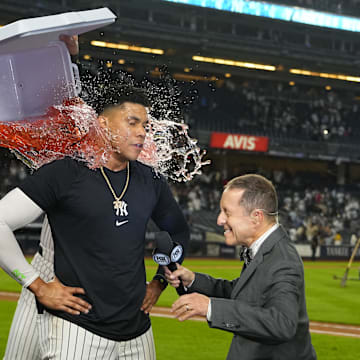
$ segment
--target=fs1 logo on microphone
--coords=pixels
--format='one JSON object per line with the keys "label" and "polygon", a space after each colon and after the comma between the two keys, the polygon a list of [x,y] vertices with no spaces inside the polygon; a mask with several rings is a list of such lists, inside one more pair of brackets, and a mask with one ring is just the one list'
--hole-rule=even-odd
{"label": "fs1 logo on microphone", "polygon": [[183,251],[183,249],[181,245],[178,245],[174,247],[171,253],[171,262],[175,263],[179,261],[182,255]]}

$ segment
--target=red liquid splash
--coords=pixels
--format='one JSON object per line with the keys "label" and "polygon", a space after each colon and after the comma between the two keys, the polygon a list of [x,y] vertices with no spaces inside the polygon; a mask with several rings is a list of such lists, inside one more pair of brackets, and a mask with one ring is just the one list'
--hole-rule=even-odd
{"label": "red liquid splash", "polygon": [[16,155],[30,167],[36,169],[49,162],[68,156],[84,162],[91,168],[102,166],[106,163],[111,148],[97,120],[96,112],[79,98],[65,99],[62,105],[50,107],[44,116],[11,122],[0,122],[0,146],[14,151]]}
{"label": "red liquid splash", "polygon": [[[76,160],[84,162],[89,168],[94,169],[105,165],[110,155],[113,150],[109,139],[97,120],[97,113],[80,98],[71,98],[63,101],[62,105],[50,107],[45,115],[34,118],[29,118],[20,121],[6,122],[0,122],[0,146],[12,150],[19,159],[34,170],[45,164],[68,156]],[[139,156],[138,160],[154,168],[158,172],[175,181],[189,181],[197,174],[201,173],[200,168],[210,162],[202,160],[204,154],[196,144],[197,140],[189,138],[187,131],[187,125],[165,120],[158,120],[149,115],[149,127],[143,149]]]}

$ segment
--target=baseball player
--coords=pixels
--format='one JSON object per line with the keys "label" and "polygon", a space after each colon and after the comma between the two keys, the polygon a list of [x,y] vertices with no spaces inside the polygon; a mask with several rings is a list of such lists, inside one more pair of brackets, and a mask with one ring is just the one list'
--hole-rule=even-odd
{"label": "baseball player", "polygon": [[[8,339],[4,360],[19,359],[40,360],[40,355],[39,339],[36,325],[37,309],[34,295],[27,289],[23,287],[13,319]],[[45,216],[41,232],[39,252],[36,253],[31,264],[38,272],[43,280],[47,282],[54,278],[54,256],[53,252],[54,246],[51,231],[47,217]]]}
{"label": "baseball player", "polygon": [[[148,314],[165,287],[163,274],[160,268],[154,279],[147,286],[143,259],[144,253],[146,224],[151,217],[161,230],[168,231],[174,240],[186,247],[189,236],[189,230],[181,210],[172,195],[164,178],[154,173],[151,168],[136,161],[142,149],[146,134],[145,129],[147,124],[146,99],[134,90],[129,90],[123,97],[114,92],[107,95],[108,103],[102,102],[103,108],[98,109],[100,125],[109,133],[112,150],[110,157],[104,168],[92,170],[68,157],[44,166],[25,180],[23,184],[5,196],[0,202],[0,266],[10,275],[35,295],[37,312],[36,318],[40,349],[40,359],[156,359],[150,320]],[[23,256],[11,231],[16,229],[35,219],[44,211],[47,215],[54,241],[54,253],[46,240],[51,237],[47,226],[43,227],[41,253],[36,255],[34,262],[41,261],[48,264],[42,268],[29,265]],[[23,334],[11,332],[6,359],[32,359],[28,356],[38,356],[39,352],[24,328]],[[26,338],[24,349],[14,352],[18,337]],[[55,279],[49,283],[52,253],[54,257]],[[26,321],[32,322],[33,312],[27,311]],[[19,305],[24,304],[27,297],[31,298],[32,294],[24,294]],[[18,310],[15,319],[25,319]]]}
{"label": "baseball player", "polygon": [[[5,353],[4,360],[19,359],[36,360],[40,359],[39,339],[36,326],[37,309],[35,299],[33,295],[27,288],[23,287],[21,293],[13,319],[9,334]],[[45,215],[41,231],[39,251],[35,255],[31,263],[34,268],[40,275],[43,280],[47,282],[54,278],[54,246],[50,227],[47,217]],[[73,58],[79,53],[78,36],[69,36],[63,35],[59,38],[65,43],[70,54]]]}

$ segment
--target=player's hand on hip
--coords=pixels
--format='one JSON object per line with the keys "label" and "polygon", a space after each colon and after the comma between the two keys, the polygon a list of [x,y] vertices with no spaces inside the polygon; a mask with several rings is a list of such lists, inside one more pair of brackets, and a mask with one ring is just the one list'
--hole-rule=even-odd
{"label": "player's hand on hip", "polygon": [[78,55],[79,51],[79,48],[78,35],[68,36],[70,35],[64,35],[64,34],[59,36],[59,39],[65,43],[67,47],[70,54],[71,55]]}
{"label": "player's hand on hip", "polygon": [[78,294],[85,294],[84,289],[76,287],[70,287],[63,285],[55,276],[54,280],[47,283],[39,278],[34,281],[29,287],[29,288],[35,295],[38,301],[47,308],[66,312],[70,314],[77,315],[81,313],[88,313],[91,308],[90,304],[75,295]]}
{"label": "player's hand on hip", "polygon": [[148,314],[156,303],[164,288],[164,286],[157,280],[153,280],[147,284],[146,293],[142,304],[141,309],[146,314]]}
{"label": "player's hand on hip", "polygon": [[207,296],[196,293],[184,295],[178,298],[174,303],[171,310],[175,316],[178,320],[183,321],[195,316],[199,316],[206,317],[210,300]]}
{"label": "player's hand on hip", "polygon": [[194,281],[195,277],[195,273],[184,267],[176,263],[177,268],[178,269],[173,272],[172,272],[165,266],[164,265],[165,271],[165,276],[167,280],[170,285],[176,288],[180,286],[180,280],[184,286],[187,287]]}

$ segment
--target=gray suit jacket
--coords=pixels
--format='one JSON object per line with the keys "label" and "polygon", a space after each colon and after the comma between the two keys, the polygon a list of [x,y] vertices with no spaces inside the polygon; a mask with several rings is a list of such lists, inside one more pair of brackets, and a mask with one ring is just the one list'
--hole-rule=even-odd
{"label": "gray suit jacket", "polygon": [[198,292],[211,297],[211,316],[210,327],[232,332],[234,335],[227,358],[229,360],[239,359],[244,360],[316,360],[316,354],[312,345],[309,330],[309,321],[307,313],[305,299],[303,263],[295,248],[291,243],[285,230],[280,226],[264,241],[253,260],[240,277],[232,281],[216,279],[204,274],[196,273],[195,280],[189,291]]}

